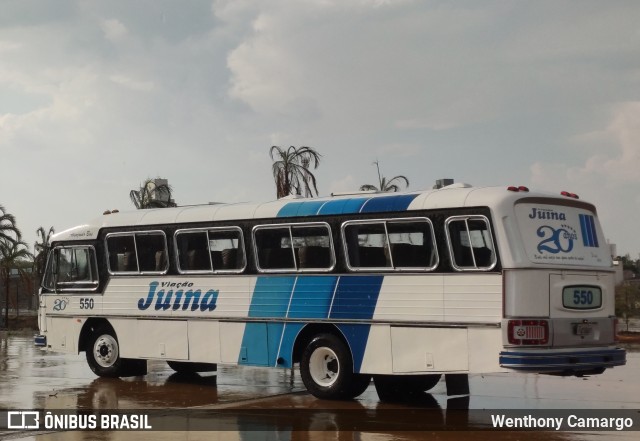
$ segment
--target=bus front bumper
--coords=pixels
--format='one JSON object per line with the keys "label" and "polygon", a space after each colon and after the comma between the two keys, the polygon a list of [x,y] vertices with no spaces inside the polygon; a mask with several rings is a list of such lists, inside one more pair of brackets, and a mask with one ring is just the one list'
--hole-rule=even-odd
{"label": "bus front bumper", "polygon": [[35,335],[34,338],[34,345],[37,347],[46,347],[47,343],[47,339],[45,335]]}
{"label": "bus front bumper", "polygon": [[501,367],[523,372],[532,372],[565,375],[584,375],[601,373],[607,368],[624,365],[626,361],[626,350],[619,348],[608,348],[604,349],[560,351],[550,350],[532,350],[528,351],[516,350],[507,350],[500,353],[499,361]]}

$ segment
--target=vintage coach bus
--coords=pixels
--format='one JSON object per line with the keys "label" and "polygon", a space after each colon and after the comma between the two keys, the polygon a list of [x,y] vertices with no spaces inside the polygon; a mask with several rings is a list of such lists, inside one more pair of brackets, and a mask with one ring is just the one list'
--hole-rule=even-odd
{"label": "vintage coach bus", "polygon": [[165,360],[177,371],[206,371],[223,364],[289,368],[298,363],[304,384],[314,396],[330,400],[356,397],[373,381],[381,399],[429,390],[443,375],[509,371],[573,375],[596,374],[625,362],[626,352],[616,346],[612,261],[594,206],[570,194],[531,193],[526,187],[473,187],[461,183],[436,190],[407,193],[365,193],[313,199],[291,197],[260,204],[221,204],[145,210],[106,214],[91,222],[54,235],[41,291],[38,344],[54,351],[73,353],[84,351],[90,368],[99,376],[114,377],[146,373],[146,360]]}

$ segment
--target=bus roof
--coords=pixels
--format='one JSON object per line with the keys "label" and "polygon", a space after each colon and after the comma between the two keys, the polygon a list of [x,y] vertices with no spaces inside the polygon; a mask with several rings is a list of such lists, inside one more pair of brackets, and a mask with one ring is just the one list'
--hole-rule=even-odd
{"label": "bus roof", "polygon": [[106,214],[87,223],[61,232],[53,236],[52,241],[96,239],[101,228],[132,226],[144,226],[252,219],[266,219],[296,217],[311,217],[321,215],[337,215],[355,213],[393,212],[432,209],[443,209],[486,206],[494,210],[513,208],[516,201],[524,198],[543,199],[547,200],[551,198],[563,205],[581,206],[595,212],[595,208],[590,204],[557,194],[523,191],[510,191],[505,187],[473,187],[467,184],[458,183],[437,189],[423,191],[395,193],[368,193],[316,198],[307,198],[291,196],[264,203],[248,203],[214,204],[155,209],[146,209]]}

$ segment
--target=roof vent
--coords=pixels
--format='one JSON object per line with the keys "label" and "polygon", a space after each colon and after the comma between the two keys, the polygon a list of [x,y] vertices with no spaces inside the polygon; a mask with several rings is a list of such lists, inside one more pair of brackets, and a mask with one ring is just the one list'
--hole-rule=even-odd
{"label": "roof vent", "polygon": [[436,180],[436,182],[433,188],[434,189],[438,189],[442,188],[446,186],[452,185],[454,183],[454,179],[450,178],[442,178],[444,179],[440,179]]}

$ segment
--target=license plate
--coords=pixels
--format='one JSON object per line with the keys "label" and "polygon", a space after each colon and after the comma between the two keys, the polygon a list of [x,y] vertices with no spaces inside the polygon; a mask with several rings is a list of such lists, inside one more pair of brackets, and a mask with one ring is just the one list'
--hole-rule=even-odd
{"label": "license plate", "polygon": [[592,325],[586,324],[577,324],[575,327],[574,331],[576,335],[580,336],[584,336],[592,334],[593,330],[593,329]]}

